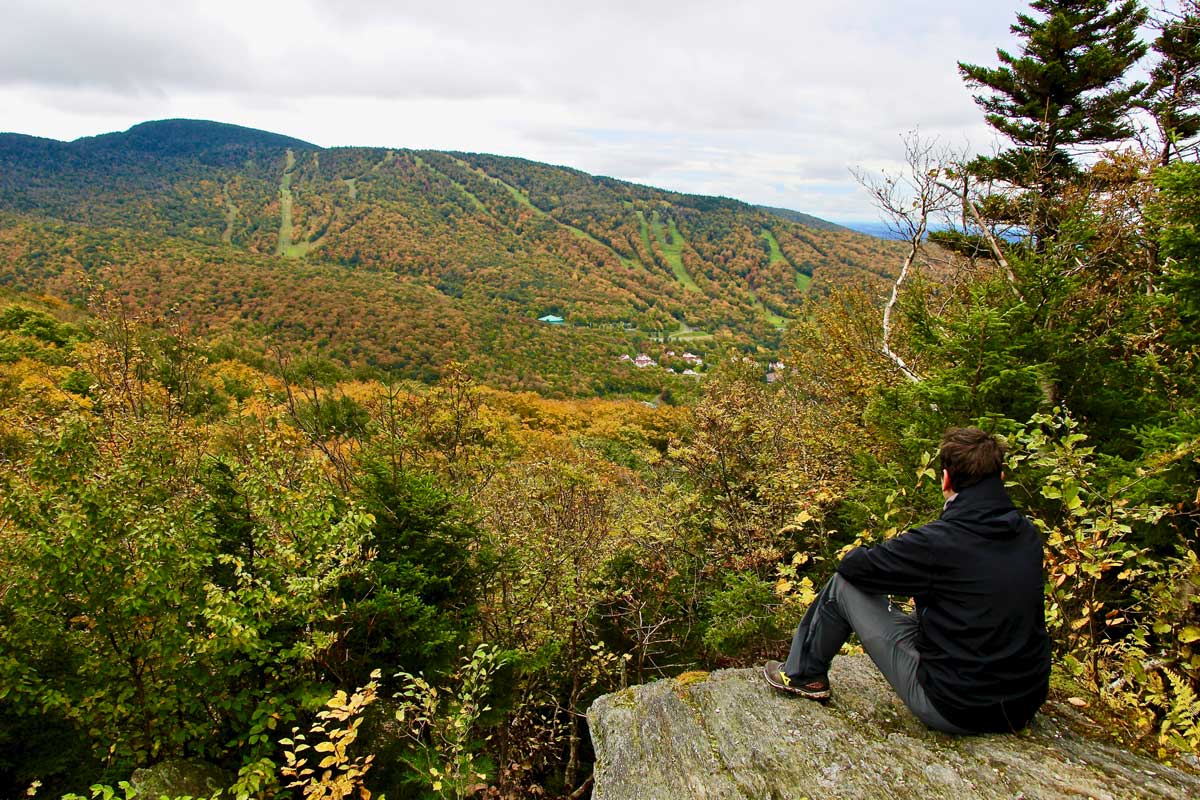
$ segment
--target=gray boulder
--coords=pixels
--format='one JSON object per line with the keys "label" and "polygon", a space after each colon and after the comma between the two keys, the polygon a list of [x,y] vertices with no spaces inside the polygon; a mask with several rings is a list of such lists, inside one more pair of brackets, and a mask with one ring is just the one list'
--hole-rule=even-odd
{"label": "gray boulder", "polygon": [[158,800],[163,797],[172,798],[188,797],[195,798],[207,798],[231,785],[233,777],[223,770],[206,762],[193,759],[172,759],[135,771],[130,778],[130,783],[137,792],[137,797],[147,800]]}
{"label": "gray boulder", "polygon": [[778,693],[766,684],[758,670],[727,670],[660,681],[600,697],[587,712],[596,756],[593,800],[849,800],[853,798],[933,800],[1092,798],[1096,800],[1126,800],[1132,798],[1200,798],[1200,775],[1171,767],[1083,736],[1059,712],[1041,713],[1028,730],[1018,735],[952,736],[928,730],[907,711],[866,655],[836,658],[830,675],[834,696],[826,705]]}

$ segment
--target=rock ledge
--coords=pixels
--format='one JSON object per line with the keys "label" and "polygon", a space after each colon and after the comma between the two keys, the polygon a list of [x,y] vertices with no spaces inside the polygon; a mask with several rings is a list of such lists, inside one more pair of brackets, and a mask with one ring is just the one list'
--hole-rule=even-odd
{"label": "rock ledge", "polygon": [[874,798],[936,800],[1094,798],[1098,800],[1200,797],[1200,777],[1074,733],[1061,719],[1042,713],[1023,734],[956,737],[928,730],[906,710],[866,655],[836,658],[830,675],[835,697],[827,706],[771,691],[756,670],[727,670],[660,681],[600,697],[587,712],[597,759],[593,800],[842,800]]}

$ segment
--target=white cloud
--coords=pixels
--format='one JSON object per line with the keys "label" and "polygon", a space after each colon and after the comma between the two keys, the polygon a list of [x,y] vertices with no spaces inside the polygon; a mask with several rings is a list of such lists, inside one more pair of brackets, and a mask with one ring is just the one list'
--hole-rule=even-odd
{"label": "white cloud", "polygon": [[227,84],[235,80],[245,67],[238,55],[222,51],[220,44],[229,37],[220,20],[205,18],[183,4],[177,9],[170,4],[131,2],[110,15],[107,4],[73,3],[56,0],[14,0],[5,10],[5,25],[0,27],[0,85],[102,89],[123,96]]}
{"label": "white cloud", "polygon": [[103,4],[55,0],[11,0],[0,36],[0,106],[6,109],[3,128],[63,139],[123,128],[147,119],[175,116],[207,118],[264,128],[327,145],[363,145],[471,150],[516,155],[684,191],[720,194],[841,218],[873,216],[864,194],[853,190],[850,165],[894,163],[901,152],[899,133],[914,128],[985,148],[990,138],[956,71],[956,60],[991,63],[995,46],[1009,43],[1008,26],[1024,3],[1004,0],[979,8],[945,0],[902,3],[868,0],[851,5],[758,0],[736,4],[715,0],[611,0],[601,3],[572,0],[358,0],[158,2],[111,0]]}

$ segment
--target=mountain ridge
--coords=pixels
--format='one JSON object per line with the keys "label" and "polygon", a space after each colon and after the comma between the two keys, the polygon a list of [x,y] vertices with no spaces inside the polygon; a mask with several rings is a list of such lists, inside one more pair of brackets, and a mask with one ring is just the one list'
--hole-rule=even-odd
{"label": "mountain ridge", "polygon": [[314,149],[327,149],[303,140],[261,129],[229,123],[191,118],[167,118],[136,123],[124,131],[116,131],[78,137],[69,141],[9,131],[0,131],[0,144],[8,137],[15,137],[56,143],[61,145],[87,148],[108,145],[115,142],[138,142],[169,141],[176,144],[195,139],[201,132],[225,141],[221,143],[251,144],[256,143],[270,143],[279,146]]}
{"label": "mountain ridge", "polygon": [[[142,151],[173,155],[191,154],[207,146],[263,145],[313,151],[365,150],[402,152],[410,148],[370,147],[351,145],[323,146],[275,132],[230,123],[190,118],[167,118],[138,123],[123,131],[109,132],[63,140],[15,132],[0,132],[0,156],[6,143],[23,142],[81,150],[111,149],[129,144]],[[699,207],[726,204],[748,210],[757,209],[813,228],[851,232],[851,228],[797,210],[755,204],[725,195],[705,195],[666,189],[611,176],[590,173],[572,166],[538,161],[518,156],[509,156],[478,151],[434,151],[456,156],[508,159],[514,163],[551,168],[591,179],[599,184],[611,184],[651,189],[689,199]]]}
{"label": "mountain ridge", "polygon": [[757,205],[758,208],[785,219],[819,229],[835,231],[853,231],[853,229],[841,224],[836,223],[802,212],[791,209],[771,206]]}
{"label": "mountain ridge", "polygon": [[[448,301],[459,326],[473,329],[456,341],[494,340],[479,327],[524,330],[527,322],[550,313],[567,319],[566,331],[528,333],[543,358],[551,336],[571,338],[573,330],[608,330],[604,353],[637,352],[675,335],[701,348],[723,342],[749,353],[777,351],[784,327],[811,298],[846,283],[881,287],[899,260],[888,245],[843,229],[812,228],[735,199],[684,194],[515,157],[449,151],[319,146],[279,134],[204,120],[166,120],[138,124],[126,131],[63,142],[0,133],[0,233],[6,233],[8,262],[0,267],[0,283],[41,292],[61,279],[44,257],[48,248],[94,277],[103,271],[108,286],[159,311],[175,306],[193,309],[198,327],[211,330],[217,317],[238,318],[246,295],[224,282],[247,279],[263,256],[284,265],[304,261],[329,286],[366,281],[375,295],[391,280],[426,286]],[[220,307],[212,312],[146,287],[161,282],[162,266],[147,262],[146,251],[207,275],[206,295]],[[337,349],[348,367],[364,366],[351,353],[365,350],[351,329],[316,336],[317,346]],[[506,386],[547,390],[540,363],[524,363]],[[283,272],[273,271],[271,291],[321,304]],[[592,389],[628,385],[603,368],[604,379],[581,382]],[[443,358],[424,339],[405,346],[429,359]],[[289,306],[281,300],[258,304],[265,319]],[[296,319],[276,318],[264,324],[273,331],[295,328]],[[66,225],[58,242],[46,236],[41,222]],[[404,375],[429,377],[431,363],[402,368]],[[568,370],[557,369],[551,392],[563,392]],[[364,365],[391,369],[397,359],[372,357]],[[319,308],[314,316],[340,318],[342,309]],[[311,325],[289,343],[306,345]],[[419,304],[412,314],[434,314],[429,303]],[[595,365],[579,363],[581,373],[596,373]],[[596,358],[595,343],[579,347]]]}

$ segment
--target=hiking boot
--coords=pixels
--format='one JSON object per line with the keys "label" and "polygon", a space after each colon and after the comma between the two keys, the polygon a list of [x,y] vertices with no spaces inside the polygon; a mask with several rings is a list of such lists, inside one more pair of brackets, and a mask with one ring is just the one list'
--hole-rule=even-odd
{"label": "hiking boot", "polygon": [[831,694],[828,679],[824,676],[820,676],[807,680],[793,679],[782,671],[782,664],[777,661],[768,661],[764,667],[764,675],[768,683],[776,689],[801,696],[809,699],[821,701],[828,700]]}

